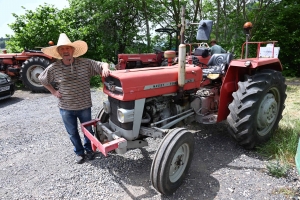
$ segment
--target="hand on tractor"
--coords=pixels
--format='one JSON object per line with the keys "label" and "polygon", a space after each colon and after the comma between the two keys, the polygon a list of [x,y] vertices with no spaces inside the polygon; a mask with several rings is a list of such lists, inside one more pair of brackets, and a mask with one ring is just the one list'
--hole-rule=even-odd
{"label": "hand on tractor", "polygon": [[103,63],[102,68],[102,76],[105,77],[109,76],[110,72],[109,65],[108,63]]}

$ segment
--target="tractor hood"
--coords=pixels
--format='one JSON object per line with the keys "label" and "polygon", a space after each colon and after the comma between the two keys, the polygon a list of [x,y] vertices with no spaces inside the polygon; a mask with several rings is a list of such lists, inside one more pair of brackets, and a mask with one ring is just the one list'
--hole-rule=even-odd
{"label": "tractor hood", "polygon": [[[163,95],[172,93],[176,93],[178,89],[178,64],[173,66],[159,67],[146,68],[138,69],[122,70],[112,71],[109,77],[103,78],[104,85],[104,93],[114,98],[124,101],[128,101]],[[202,72],[201,68],[186,64],[186,69],[184,91],[194,89],[198,89],[202,80]]]}

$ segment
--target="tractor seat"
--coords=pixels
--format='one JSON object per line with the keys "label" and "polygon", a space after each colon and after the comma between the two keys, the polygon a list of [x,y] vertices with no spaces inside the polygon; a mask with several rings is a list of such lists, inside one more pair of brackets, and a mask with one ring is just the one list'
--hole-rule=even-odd
{"label": "tractor seat", "polygon": [[204,69],[203,70],[203,78],[215,79],[219,77],[221,75],[225,74],[225,72],[227,69],[230,63],[233,58],[233,55],[230,53],[224,53],[222,54],[213,54],[207,64],[208,68]]}
{"label": "tractor seat", "polygon": [[209,56],[209,48],[201,47],[199,47],[195,49],[194,52],[194,56],[203,56],[201,57],[205,58]]}

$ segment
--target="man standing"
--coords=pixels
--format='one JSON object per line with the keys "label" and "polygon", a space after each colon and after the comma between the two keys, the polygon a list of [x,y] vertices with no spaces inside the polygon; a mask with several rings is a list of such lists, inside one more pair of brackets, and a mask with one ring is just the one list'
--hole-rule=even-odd
{"label": "man standing", "polygon": [[226,53],[226,51],[219,45],[217,45],[217,41],[214,39],[212,39],[210,43],[211,45],[211,55],[215,54],[216,53]]}
{"label": "man standing", "polygon": [[[95,75],[100,74],[105,77],[109,75],[110,71],[107,63],[95,61],[90,59],[82,58],[77,58],[86,53],[88,49],[86,42],[80,40],[73,42],[70,41],[66,34],[62,33],[60,35],[56,46],[47,47],[42,49],[43,53],[58,59],[57,61],[51,64],[40,74],[39,79],[42,84],[51,92],[51,94],[58,98],[58,105],[64,124],[74,148],[74,152],[76,153],[76,162],[79,164],[83,163],[86,159],[93,160],[95,156],[92,150],[90,141],[84,134],[84,144],[82,145],[81,139],[78,130],[77,118],[82,123],[86,122],[91,120],[91,109],[92,105],[90,89],[90,78]],[[53,82],[58,84],[58,91],[49,84]],[[93,134],[92,127],[86,128]]]}

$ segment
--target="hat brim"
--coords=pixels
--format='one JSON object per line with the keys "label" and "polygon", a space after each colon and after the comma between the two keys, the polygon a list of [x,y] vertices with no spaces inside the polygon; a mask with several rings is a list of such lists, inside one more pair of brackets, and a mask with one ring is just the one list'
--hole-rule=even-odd
{"label": "hat brim", "polygon": [[63,45],[57,45],[49,47],[43,48],[41,50],[43,53],[50,56],[58,59],[62,59],[62,58],[58,52],[57,49],[59,46],[70,46],[74,47],[75,51],[74,49],[73,57],[78,57],[85,54],[87,52],[88,48],[87,43],[83,41],[79,40],[72,43],[68,43]]}

